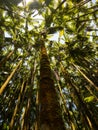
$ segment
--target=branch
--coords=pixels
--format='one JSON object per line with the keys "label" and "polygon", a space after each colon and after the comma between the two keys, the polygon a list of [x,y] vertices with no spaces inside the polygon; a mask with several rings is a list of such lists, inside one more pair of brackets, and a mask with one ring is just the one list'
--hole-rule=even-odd
{"label": "branch", "polygon": [[[90,14],[92,14],[98,11],[98,9],[97,9],[93,11],[80,16],[78,18],[80,18]],[[72,20],[76,20],[77,18],[76,16],[75,18],[73,18],[69,20],[65,21],[67,22],[70,22]]]}

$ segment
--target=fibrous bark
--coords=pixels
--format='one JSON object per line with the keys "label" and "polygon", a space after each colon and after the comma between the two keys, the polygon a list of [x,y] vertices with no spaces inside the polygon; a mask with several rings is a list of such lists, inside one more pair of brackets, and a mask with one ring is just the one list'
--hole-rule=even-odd
{"label": "fibrous bark", "polygon": [[64,123],[62,117],[61,110],[58,99],[57,93],[55,88],[53,78],[52,80],[51,70],[47,54],[46,49],[44,44],[42,42],[41,47],[41,52],[40,69],[40,83],[39,100],[39,130],[65,130]]}

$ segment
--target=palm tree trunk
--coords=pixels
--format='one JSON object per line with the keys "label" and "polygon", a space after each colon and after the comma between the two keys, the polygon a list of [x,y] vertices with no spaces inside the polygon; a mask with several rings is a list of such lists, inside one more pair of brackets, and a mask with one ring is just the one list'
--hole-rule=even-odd
{"label": "palm tree trunk", "polygon": [[61,110],[58,99],[57,93],[55,89],[54,82],[52,78],[50,65],[47,54],[46,49],[44,43],[42,43],[41,46],[41,52],[40,69],[40,80],[39,97],[39,130],[65,130],[64,123],[62,117]]}

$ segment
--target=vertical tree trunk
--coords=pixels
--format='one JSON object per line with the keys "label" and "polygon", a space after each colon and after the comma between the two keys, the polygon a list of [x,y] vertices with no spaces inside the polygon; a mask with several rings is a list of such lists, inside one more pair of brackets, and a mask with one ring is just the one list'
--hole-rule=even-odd
{"label": "vertical tree trunk", "polygon": [[65,130],[64,123],[62,117],[61,109],[59,103],[57,93],[55,89],[54,82],[52,78],[50,65],[47,54],[46,49],[44,43],[42,43],[41,46],[41,53],[40,70],[40,80],[39,97],[39,130]]}

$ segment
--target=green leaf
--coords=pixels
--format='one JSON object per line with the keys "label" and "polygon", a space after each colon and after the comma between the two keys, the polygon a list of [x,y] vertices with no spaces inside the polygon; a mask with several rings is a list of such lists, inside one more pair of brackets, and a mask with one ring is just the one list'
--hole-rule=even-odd
{"label": "green leaf", "polygon": [[85,100],[83,101],[88,102],[92,102],[94,100],[94,96],[90,96],[83,99]]}

